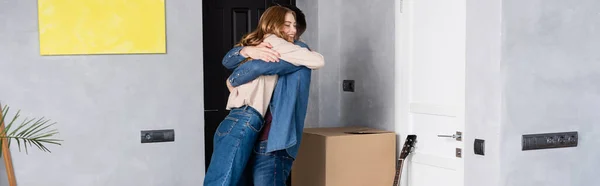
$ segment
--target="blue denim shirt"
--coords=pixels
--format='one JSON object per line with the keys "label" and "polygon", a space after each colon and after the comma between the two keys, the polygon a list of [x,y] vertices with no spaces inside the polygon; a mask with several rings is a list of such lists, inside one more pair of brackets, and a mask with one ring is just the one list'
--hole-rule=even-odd
{"label": "blue denim shirt", "polygon": [[[291,157],[296,158],[301,141],[307,109],[311,77],[311,69],[301,66],[296,66],[286,61],[282,60],[278,62],[267,62],[260,60],[251,60],[241,65],[238,64],[246,58],[240,55],[241,47],[235,47],[227,53],[222,62],[225,67],[229,69],[235,69],[229,79],[232,86],[238,86],[249,82],[262,75],[279,75],[278,80],[270,104],[270,110],[273,117],[267,144],[267,152],[271,152],[285,149]],[[305,44],[297,40],[295,44],[306,48],[310,48]]]}

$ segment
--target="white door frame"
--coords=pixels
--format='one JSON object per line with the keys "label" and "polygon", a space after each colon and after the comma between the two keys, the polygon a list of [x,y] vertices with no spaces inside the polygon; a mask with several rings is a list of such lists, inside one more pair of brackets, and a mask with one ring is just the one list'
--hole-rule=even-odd
{"label": "white door frame", "polygon": [[[411,20],[408,16],[402,16],[403,9],[402,4],[404,0],[395,0],[395,73],[395,98],[394,102],[395,108],[395,127],[396,131],[411,131],[408,124],[409,102],[410,72],[409,62],[411,59],[412,55],[408,55],[404,54],[404,48],[409,47],[406,43],[411,43],[411,39],[410,32],[403,32],[401,28],[409,27]],[[407,134],[399,134],[401,139],[400,143],[397,145],[401,146]]]}
{"label": "white door frame", "polygon": [[[405,141],[406,136],[409,135],[406,131],[412,131],[409,124],[409,114],[410,108],[409,103],[410,93],[409,88],[411,87],[410,82],[410,62],[412,56],[409,51],[408,55],[404,53],[407,47],[410,49],[409,43],[412,43],[411,38],[411,31],[403,31],[402,28],[406,28],[410,26],[412,21],[409,16],[403,15],[406,11],[411,11],[405,9],[404,0],[395,0],[395,45],[395,89],[394,87],[395,95],[394,99],[395,111],[395,131],[399,137],[398,142],[398,151],[400,151]],[[401,176],[400,186],[406,186],[408,183],[406,173],[407,175],[407,166],[406,165]],[[406,160],[404,165],[408,164]]]}

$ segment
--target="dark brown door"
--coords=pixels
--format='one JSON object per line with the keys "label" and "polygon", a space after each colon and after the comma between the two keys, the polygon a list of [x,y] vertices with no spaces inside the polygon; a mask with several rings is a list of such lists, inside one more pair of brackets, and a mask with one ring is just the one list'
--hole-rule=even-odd
{"label": "dark brown door", "polygon": [[222,59],[225,55],[240,39],[245,34],[256,28],[259,18],[267,7],[277,4],[288,4],[295,5],[295,0],[203,0],[203,17],[204,75],[205,131],[205,155],[206,169],[208,168],[213,150],[213,139],[216,128],[229,112],[225,108],[229,93],[225,85],[226,78],[232,73],[224,68],[221,63]]}

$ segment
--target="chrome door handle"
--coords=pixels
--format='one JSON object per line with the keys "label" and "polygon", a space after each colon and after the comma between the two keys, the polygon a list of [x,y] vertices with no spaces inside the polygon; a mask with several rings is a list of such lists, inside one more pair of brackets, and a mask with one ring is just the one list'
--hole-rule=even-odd
{"label": "chrome door handle", "polygon": [[462,141],[462,132],[458,131],[457,130],[456,134],[448,135],[436,135],[439,137],[444,137],[453,138],[457,140],[455,141]]}

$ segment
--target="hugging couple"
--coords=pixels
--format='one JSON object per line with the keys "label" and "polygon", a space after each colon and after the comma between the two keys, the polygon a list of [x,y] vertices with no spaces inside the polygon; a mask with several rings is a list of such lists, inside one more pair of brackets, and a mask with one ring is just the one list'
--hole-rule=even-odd
{"label": "hugging couple", "polygon": [[306,29],[305,15],[297,7],[276,5],[269,8],[263,13],[256,29],[244,36],[238,44],[226,54],[222,62],[225,67],[233,71],[232,75],[227,79],[226,83],[230,93],[226,107],[230,112],[219,125],[214,136],[214,146],[212,158],[204,180],[204,186],[224,186],[245,185],[268,186],[284,186],[289,175],[293,162],[297,155],[301,140],[307,108],[312,70],[318,69],[324,66],[324,59],[322,55],[312,50],[304,43],[299,38]]}

